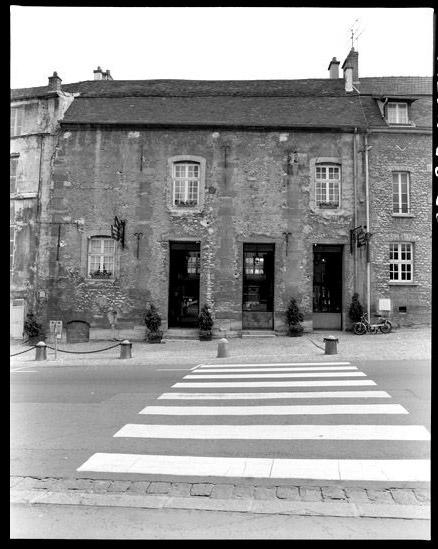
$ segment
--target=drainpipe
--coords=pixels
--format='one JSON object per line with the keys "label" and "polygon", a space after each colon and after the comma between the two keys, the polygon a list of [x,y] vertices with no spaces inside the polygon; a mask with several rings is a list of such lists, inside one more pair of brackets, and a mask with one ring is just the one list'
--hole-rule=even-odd
{"label": "drainpipe", "polygon": [[[364,137],[365,161],[365,179],[366,201],[366,232],[370,234],[370,211],[369,188],[369,173],[368,152],[370,147],[368,147],[368,136],[369,130],[366,130]],[[371,274],[370,270],[371,266],[370,259],[370,243],[368,238],[367,243],[366,254],[366,289],[367,295],[366,299],[368,319],[371,323],[370,308]]]}
{"label": "drainpipe", "polygon": [[[357,128],[354,128],[353,143],[353,177],[354,199],[354,218],[353,227],[357,227]],[[353,255],[354,277],[354,284],[353,293],[356,293],[357,289],[357,255],[356,251],[358,246],[353,246]]]}

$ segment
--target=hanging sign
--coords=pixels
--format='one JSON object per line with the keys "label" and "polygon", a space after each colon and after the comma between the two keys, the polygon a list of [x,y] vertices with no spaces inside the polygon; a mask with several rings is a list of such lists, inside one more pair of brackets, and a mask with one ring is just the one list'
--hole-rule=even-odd
{"label": "hanging sign", "polygon": [[117,216],[115,216],[114,221],[114,222],[111,226],[111,234],[112,238],[116,240],[121,242],[122,248],[124,248],[125,238],[125,223],[127,223],[123,220],[119,220]]}

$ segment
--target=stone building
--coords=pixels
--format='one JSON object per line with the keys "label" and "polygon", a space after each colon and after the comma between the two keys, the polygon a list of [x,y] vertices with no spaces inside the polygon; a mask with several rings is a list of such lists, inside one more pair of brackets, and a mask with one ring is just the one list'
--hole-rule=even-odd
{"label": "stone building", "polygon": [[304,329],[348,329],[348,311],[354,291],[371,314],[386,310],[399,324],[429,321],[430,307],[431,78],[359,78],[357,53],[352,49],[339,74],[339,63],[334,57],[329,66],[329,78],[273,81],[186,81],[182,80],[116,81],[98,68],[95,80],[64,86],[75,97],[59,122],[55,151],[50,163],[50,184],[40,198],[41,227],[34,306],[45,322],[56,318],[72,329],[90,331],[90,337],[109,335],[115,326],[120,336],[143,339],[145,331],[143,321],[146,304],[153,302],[161,312],[164,330],[194,328],[200,307],[207,302],[213,311],[215,335],[235,336],[247,330],[286,332],[284,313],[291,297],[295,297],[304,315]]}

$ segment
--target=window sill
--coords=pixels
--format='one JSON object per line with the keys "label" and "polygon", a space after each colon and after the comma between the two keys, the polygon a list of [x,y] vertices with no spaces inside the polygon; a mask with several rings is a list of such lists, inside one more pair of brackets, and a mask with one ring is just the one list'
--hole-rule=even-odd
{"label": "window sill", "polygon": [[116,282],[116,279],[114,278],[95,278],[87,277],[86,280],[88,283],[97,284],[107,284],[112,283],[112,284]]}
{"label": "window sill", "polygon": [[412,218],[417,217],[413,214],[409,213],[392,213],[392,217],[397,218]]}
{"label": "window sill", "polygon": [[418,286],[418,283],[417,283],[410,281],[405,281],[407,282],[401,281],[389,281],[388,284],[390,286]]}
{"label": "window sill", "polygon": [[171,215],[176,216],[181,216],[193,214],[198,214],[203,212],[203,208],[199,206],[193,206],[191,207],[169,207],[168,210]]}

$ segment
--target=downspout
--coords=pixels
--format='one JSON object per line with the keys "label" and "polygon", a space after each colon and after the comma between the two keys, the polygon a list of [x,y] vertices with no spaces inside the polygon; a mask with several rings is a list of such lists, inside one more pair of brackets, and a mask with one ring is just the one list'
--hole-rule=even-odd
{"label": "downspout", "polygon": [[[357,227],[357,129],[355,126],[354,130],[353,141],[353,177],[354,199],[354,214],[353,227]],[[354,274],[353,289],[353,293],[357,293],[357,248],[355,245],[353,248],[353,260]]]}
{"label": "downspout", "polygon": [[[369,173],[368,150],[369,152],[368,143],[368,136],[369,130],[367,129],[364,135],[365,163],[365,181],[366,203],[366,232],[370,234],[370,210],[369,187]],[[370,299],[371,283],[371,279],[370,246],[370,242],[367,238],[366,251],[366,300],[368,319],[371,323],[370,309],[371,297]]]}

